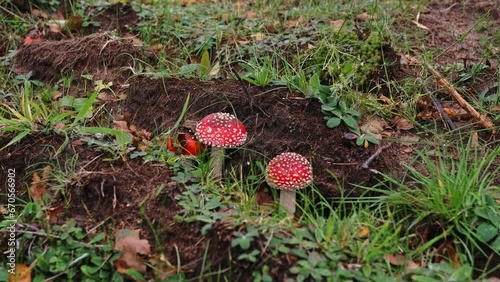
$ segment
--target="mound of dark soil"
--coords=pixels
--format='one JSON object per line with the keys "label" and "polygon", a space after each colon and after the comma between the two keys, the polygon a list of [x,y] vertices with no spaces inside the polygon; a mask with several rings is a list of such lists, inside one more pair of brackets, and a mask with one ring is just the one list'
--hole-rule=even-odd
{"label": "mound of dark soil", "polygon": [[57,80],[64,75],[73,75],[74,79],[78,80],[82,74],[91,74],[94,80],[104,80],[109,81],[120,80],[124,74],[124,70],[133,64],[134,58],[140,57],[139,51],[133,45],[131,40],[120,38],[114,38],[105,33],[97,33],[91,35],[79,38],[57,41],[52,41],[44,40],[23,45],[17,54],[14,69],[17,73],[25,74],[31,72],[32,78],[44,81],[52,81]]}
{"label": "mound of dark soil", "polygon": [[[343,134],[348,131],[340,127],[333,129],[328,128],[318,101],[304,98],[302,94],[289,91],[285,88],[265,88],[249,86],[247,95],[236,81],[187,81],[171,79],[164,81],[145,78],[132,79],[130,92],[124,109],[131,114],[132,123],[143,129],[150,130],[165,130],[172,127],[180,116],[182,108],[189,94],[190,102],[186,117],[185,126],[192,130],[192,125],[207,114],[220,111],[234,113],[246,126],[248,133],[247,143],[240,149],[232,149],[227,151],[230,157],[229,166],[242,166],[246,173],[256,160],[266,163],[277,154],[288,151],[299,153],[311,160],[314,173],[314,182],[325,197],[339,196],[338,181],[344,182],[347,192],[354,192],[352,184],[370,185],[377,180],[369,170],[358,168],[376,150],[375,145],[368,148],[356,146],[352,140],[345,139]],[[399,162],[403,156],[397,146],[372,163],[372,168],[385,172],[390,172],[400,167]]]}

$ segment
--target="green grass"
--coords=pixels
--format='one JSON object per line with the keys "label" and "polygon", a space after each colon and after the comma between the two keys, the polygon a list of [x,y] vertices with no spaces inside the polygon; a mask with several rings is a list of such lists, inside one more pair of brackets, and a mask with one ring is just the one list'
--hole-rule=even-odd
{"label": "green grass", "polygon": [[[475,264],[478,257],[491,264],[491,257],[500,255],[500,227],[498,205],[500,190],[496,181],[500,168],[498,143],[482,141],[478,147],[471,137],[463,144],[461,136],[442,133],[435,124],[417,120],[418,102],[428,94],[426,88],[434,80],[423,71],[421,81],[411,77],[397,81],[389,79],[388,70],[394,62],[388,61],[388,50],[433,61],[447,51],[425,47],[425,31],[397,24],[413,20],[431,1],[355,1],[345,4],[335,1],[301,1],[300,7],[290,0],[258,0],[251,4],[241,1],[239,9],[233,5],[235,1],[183,5],[178,1],[127,1],[138,14],[139,22],[135,32],[144,45],[153,47],[156,58],[150,61],[138,58],[130,69],[135,76],[210,80],[222,78],[236,78],[257,86],[283,86],[321,102],[326,124],[332,128],[339,126],[357,135],[359,146],[379,142],[359,129],[359,125],[365,117],[374,114],[389,120],[397,115],[405,116],[416,126],[415,133],[423,137],[437,135],[418,155],[414,161],[405,165],[405,178],[382,174],[379,186],[361,188],[367,194],[356,198],[345,196],[326,200],[314,186],[299,192],[298,213],[293,217],[277,204],[278,192],[271,191],[273,203],[262,206],[257,204],[258,189],[264,181],[265,163],[250,161],[250,174],[242,176],[243,167],[234,167],[220,183],[211,179],[207,156],[187,157],[174,156],[165,149],[165,141],[177,131],[190,105],[188,99],[176,124],[166,132],[155,132],[146,152],[127,152],[132,140],[126,132],[113,128],[111,110],[105,105],[97,103],[97,96],[112,89],[113,84],[88,78],[85,85],[77,85],[74,77],[63,77],[51,86],[34,80],[29,75],[17,76],[8,68],[19,43],[37,22],[32,15],[2,6],[1,29],[6,55],[0,58],[0,136],[9,140],[0,152],[33,134],[59,135],[66,139],[54,152],[47,184],[67,201],[67,185],[77,178],[78,155],[62,161],[56,158],[72,138],[78,138],[105,151],[115,159],[141,158],[146,161],[168,165],[174,173],[171,178],[181,186],[181,192],[174,196],[182,210],[175,220],[201,223],[201,233],[206,236],[214,227],[223,226],[230,236],[228,255],[235,264],[228,267],[215,264],[209,260],[211,241],[207,243],[200,272],[190,281],[235,281],[241,278],[233,267],[240,266],[251,270],[253,281],[272,281],[273,268],[281,258],[291,266],[287,275],[296,281],[468,281],[485,278],[499,267],[481,268]],[[17,262],[33,265],[34,281],[60,277],[93,281],[124,281],[128,276],[144,282],[143,274],[131,271],[127,274],[119,274],[112,263],[120,256],[113,248],[113,232],[88,235],[72,221],[60,226],[50,223],[45,216],[51,200],[29,201],[25,195],[18,200],[21,254]],[[494,31],[490,37],[480,39],[485,59],[467,69],[460,66],[441,66],[445,73],[458,74],[457,88],[471,81],[480,82],[486,72],[486,59],[498,60],[499,33]],[[500,80],[498,66],[489,90],[497,92],[483,92],[471,100],[474,107],[499,122]],[[155,229],[156,224],[145,211],[146,196],[142,201],[138,215],[152,231],[156,251],[161,251],[167,238]],[[81,15],[87,24],[93,24],[87,12],[94,4],[97,13],[110,6],[94,1],[72,4],[69,10],[72,15]],[[489,15],[478,15],[476,25],[454,39],[456,45],[474,30],[485,31],[492,20]],[[178,252],[176,261],[169,263],[182,271],[163,281],[185,281]],[[60,1],[41,1],[43,9],[54,10]],[[377,100],[381,92],[393,103],[382,106]],[[84,97],[72,95],[73,87],[83,89]],[[356,19],[363,12],[374,18],[366,21]],[[158,186],[152,196],[160,197],[165,186]],[[8,280],[6,269],[0,268],[0,280]],[[3,230],[11,224],[11,220],[3,219],[0,224]],[[162,271],[159,267],[152,266],[156,280]],[[55,92],[62,92],[64,97],[54,102]],[[466,125],[460,131],[467,136],[471,133]],[[38,226],[35,232],[27,231],[35,222]],[[340,27],[332,24],[334,20],[344,20]],[[385,74],[376,80],[372,79],[377,72]],[[431,236],[423,239],[425,228]]]}

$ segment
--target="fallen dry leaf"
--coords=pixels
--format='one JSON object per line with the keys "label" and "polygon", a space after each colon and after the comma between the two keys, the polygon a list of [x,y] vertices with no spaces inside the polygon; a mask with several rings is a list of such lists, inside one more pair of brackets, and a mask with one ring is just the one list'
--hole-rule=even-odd
{"label": "fallen dry leaf", "polygon": [[391,105],[393,104],[393,101],[389,98],[383,95],[381,95],[378,97],[378,101],[379,101],[384,104]]}
{"label": "fallen dry leaf", "polygon": [[54,125],[54,129],[59,130],[63,129],[65,126],[65,124],[61,122],[58,123]]}
{"label": "fallen dry leaf", "polygon": [[344,20],[333,20],[331,21],[330,22],[331,26],[336,27],[334,28],[339,28],[343,26],[344,22]]}
{"label": "fallen dry leaf", "polygon": [[366,12],[363,13],[358,15],[357,16],[356,18],[361,21],[365,21],[375,19],[373,18],[375,17],[370,15]]}
{"label": "fallen dry leaf", "polygon": [[405,267],[407,271],[409,270],[416,269],[420,268],[420,265],[411,260],[406,260],[404,256],[401,254],[395,254],[397,255],[391,254],[385,254],[383,257],[391,264],[396,266],[400,266],[405,265]]}
{"label": "fallen dry leaf", "polygon": [[124,131],[129,131],[128,125],[126,121],[122,120],[114,120],[113,123],[113,128],[116,129]]}
{"label": "fallen dry leaf", "polygon": [[360,238],[365,238],[369,236],[370,234],[370,227],[365,225],[364,227],[363,225],[357,235]]}
{"label": "fallen dry leaf", "polygon": [[407,146],[411,146],[418,142],[420,139],[421,138],[416,135],[404,135],[400,137],[400,141],[402,145]]}
{"label": "fallen dry leaf", "polygon": [[85,142],[83,142],[83,141],[79,139],[74,139],[76,140],[72,140],[71,143],[72,146],[80,146],[85,144]]}
{"label": "fallen dry leaf", "polygon": [[115,238],[115,245],[114,249],[122,252],[120,257],[114,263],[116,268],[118,272],[122,273],[126,273],[126,269],[133,269],[139,272],[144,273],[146,270],[146,265],[143,260],[139,255],[149,255],[151,251],[150,245],[148,241],[144,239],[140,239],[139,232],[140,234],[140,229],[132,230],[124,229],[117,232]]}
{"label": "fallen dry leaf", "polygon": [[266,32],[271,33],[277,33],[279,31],[276,25],[274,24],[268,24],[267,26],[266,24],[265,30],[266,28]]}
{"label": "fallen dry leaf", "polygon": [[255,33],[250,36],[252,37],[254,41],[261,41],[265,39],[266,35],[264,33],[258,32],[259,33]]}
{"label": "fallen dry leaf", "polygon": [[411,121],[408,120],[408,119],[398,115],[399,116],[395,116],[391,121],[392,124],[399,130],[409,130],[413,128],[415,128],[414,127]]}
{"label": "fallen dry leaf", "polygon": [[380,140],[382,139],[382,134],[388,125],[386,121],[383,119],[377,116],[373,115],[374,116],[369,116],[359,127],[362,132],[371,135],[377,139]]}
{"label": "fallen dry leaf", "polygon": [[386,254],[383,256],[390,264],[398,266],[406,264],[405,263],[405,259],[403,255],[401,254],[395,254],[397,255],[391,254]]}
{"label": "fallen dry leaf", "polygon": [[64,210],[64,205],[60,205],[58,206],[49,208],[46,213],[46,216],[50,223],[54,223],[60,218],[61,214]]}
{"label": "fallen dry leaf", "polygon": [[412,56],[404,54],[400,54],[400,64],[403,65],[416,65],[418,62],[418,58],[416,56]]}
{"label": "fallen dry leaf", "polygon": [[29,189],[29,194],[31,198],[35,201],[41,201],[46,192],[46,184],[44,180],[40,179],[40,177],[36,171],[33,175],[33,180],[31,185]]}
{"label": "fallen dry leaf", "polygon": [[246,19],[254,19],[258,17],[257,13],[254,11],[248,11],[245,16]]}
{"label": "fallen dry leaf", "polygon": [[477,132],[473,132],[471,138],[471,142],[470,144],[471,148],[478,148],[479,146],[478,134]]}
{"label": "fallen dry leaf", "polygon": [[11,274],[9,277],[9,282],[30,282],[32,281],[31,276],[31,268],[28,266],[24,264],[16,264],[15,267],[15,274]]}

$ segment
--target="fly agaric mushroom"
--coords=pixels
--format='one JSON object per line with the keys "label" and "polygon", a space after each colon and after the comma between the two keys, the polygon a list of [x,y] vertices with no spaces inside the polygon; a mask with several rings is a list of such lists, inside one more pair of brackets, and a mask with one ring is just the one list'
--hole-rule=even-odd
{"label": "fly agaric mushroom", "polygon": [[278,155],[269,162],[266,171],[266,181],[271,187],[282,190],[280,193],[280,204],[293,214],[295,210],[296,189],[302,189],[309,185],[312,181],[312,168],[308,160],[299,154],[290,152],[286,152]]}
{"label": "fly agaric mushroom", "polygon": [[220,178],[222,175],[222,169],[224,157],[224,148],[232,148],[242,145],[246,140],[247,134],[246,129],[240,120],[233,115],[226,113],[219,112],[207,115],[197,124],[195,134],[199,141],[202,143],[212,147],[210,158],[210,167],[212,171],[212,177],[216,179]]}
{"label": "fly agaric mushroom", "polygon": [[[197,155],[201,153],[205,149],[205,145],[197,141],[191,134],[187,133],[180,133],[175,137],[173,137],[168,140],[167,148],[172,152],[177,154],[190,155]],[[175,141],[174,138],[178,138]]]}

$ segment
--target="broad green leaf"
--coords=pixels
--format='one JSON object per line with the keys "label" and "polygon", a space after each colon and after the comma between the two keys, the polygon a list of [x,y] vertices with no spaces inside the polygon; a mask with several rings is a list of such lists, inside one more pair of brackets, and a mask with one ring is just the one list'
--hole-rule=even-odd
{"label": "broad green leaf", "polygon": [[91,240],[87,243],[90,245],[95,243],[98,242],[102,241],[105,237],[107,235],[103,232],[97,235]]}
{"label": "broad green leaf", "polygon": [[492,225],[488,223],[481,223],[477,228],[476,233],[479,239],[480,238],[483,242],[487,242],[494,238],[498,233],[498,229]]}
{"label": "broad green leaf", "polygon": [[203,77],[208,77],[210,73],[210,58],[208,50],[205,50],[202,55],[200,62],[200,70],[199,68],[200,76]]}
{"label": "broad green leaf", "polygon": [[361,146],[363,145],[365,140],[363,139],[365,138],[361,136],[357,138],[356,141],[356,145]]}
{"label": "broad green leaf", "polygon": [[106,135],[113,135],[115,136],[117,145],[126,145],[133,141],[129,134],[120,130],[98,127],[80,127],[79,130],[80,132],[87,133],[97,134],[98,133]]}
{"label": "broad green leaf", "polygon": [[453,273],[449,279],[449,281],[469,281],[471,278],[473,269],[470,265],[466,264],[464,264],[455,271]]}
{"label": "broad green leaf", "polygon": [[340,125],[341,119],[336,117],[332,117],[334,118],[329,118],[327,122],[327,126],[330,128],[334,128]]}
{"label": "broad green leaf", "polygon": [[321,108],[323,111],[327,111],[327,112],[331,111],[335,109],[335,105],[329,104],[323,104],[321,107]]}
{"label": "broad green leaf", "polygon": [[371,135],[367,134],[365,134],[364,137],[364,139],[371,143],[375,144],[379,144],[380,142],[380,141]]}
{"label": "broad green leaf", "polygon": [[495,240],[490,244],[491,248],[497,252],[497,253],[500,252],[500,235],[498,236],[497,236]]}
{"label": "broad green leaf", "polygon": [[352,116],[348,115],[344,115],[342,118],[343,122],[350,128],[355,129],[353,128],[358,128],[357,122]]}
{"label": "broad green leaf", "polygon": [[130,276],[137,281],[145,281],[145,279],[143,275],[141,273],[134,269],[127,269],[126,272],[126,274]]}
{"label": "broad green leaf", "polygon": [[197,64],[187,64],[189,65],[184,65],[179,68],[179,71],[181,75],[185,76],[190,74],[197,70],[199,67],[199,65]]}

